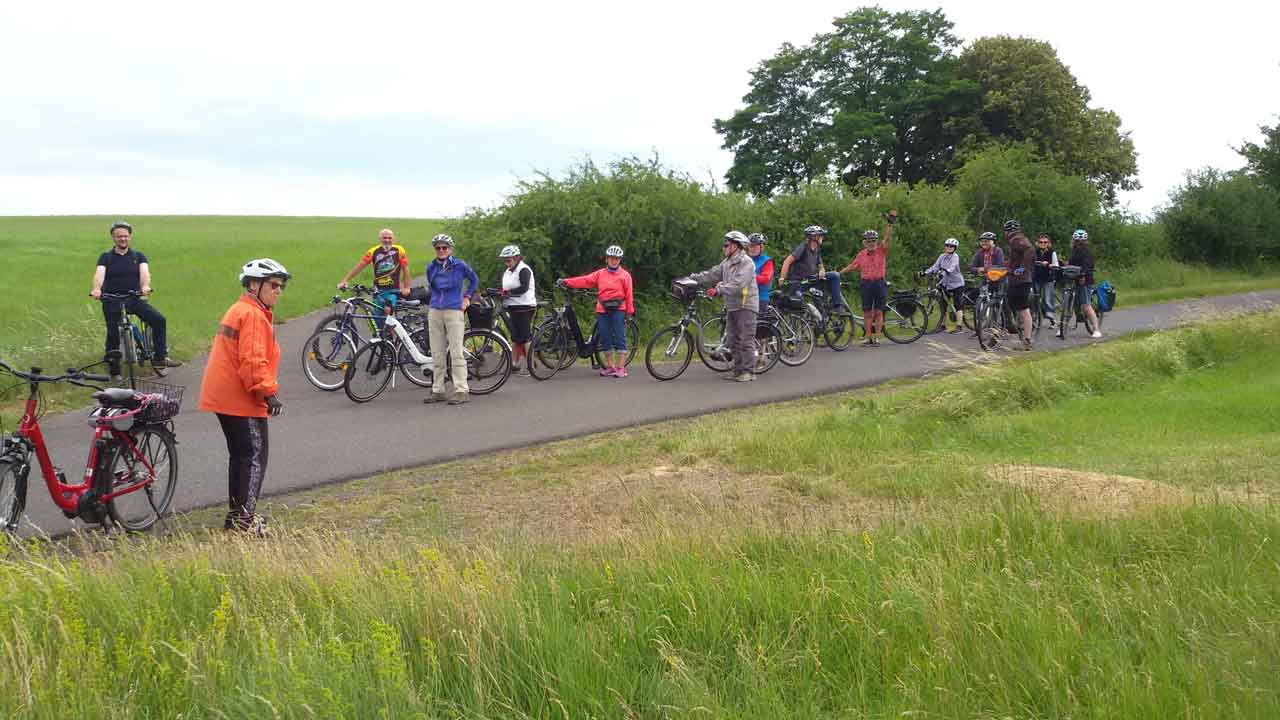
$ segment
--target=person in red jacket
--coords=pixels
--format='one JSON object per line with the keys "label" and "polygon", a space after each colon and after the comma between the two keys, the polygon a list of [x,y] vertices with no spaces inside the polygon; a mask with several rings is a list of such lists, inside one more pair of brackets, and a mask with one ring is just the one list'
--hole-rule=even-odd
{"label": "person in red jacket", "polygon": [[256,504],[262,488],[269,454],[267,418],[281,414],[283,404],[279,401],[277,373],[280,349],[274,337],[272,311],[291,275],[281,264],[269,258],[250,260],[243,267],[239,278],[244,291],[223,316],[214,340],[202,382],[199,404],[201,410],[215,413],[226,439],[229,455],[228,482],[229,508],[224,525],[226,529],[265,534],[265,522],[256,513]]}
{"label": "person in red jacket", "polygon": [[596,310],[599,321],[600,349],[604,359],[604,367],[600,372],[600,376],[623,378],[627,377],[626,362],[627,349],[626,345],[625,316],[634,316],[635,310],[633,297],[632,276],[620,266],[623,255],[623,248],[612,244],[605,251],[606,267],[589,274],[556,280],[557,285],[581,289],[595,288],[597,292]]}

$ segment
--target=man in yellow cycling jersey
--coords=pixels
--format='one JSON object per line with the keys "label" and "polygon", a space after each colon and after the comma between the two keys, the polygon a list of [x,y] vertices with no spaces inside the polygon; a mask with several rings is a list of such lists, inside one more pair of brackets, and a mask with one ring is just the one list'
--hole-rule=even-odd
{"label": "man in yellow cycling jersey", "polygon": [[379,231],[379,244],[370,248],[337,286],[339,290],[345,290],[350,280],[367,266],[372,264],[374,270],[375,304],[378,326],[382,327],[382,306],[396,307],[399,296],[408,297],[410,293],[407,252],[403,246],[395,243],[395,237],[392,230],[385,228]]}

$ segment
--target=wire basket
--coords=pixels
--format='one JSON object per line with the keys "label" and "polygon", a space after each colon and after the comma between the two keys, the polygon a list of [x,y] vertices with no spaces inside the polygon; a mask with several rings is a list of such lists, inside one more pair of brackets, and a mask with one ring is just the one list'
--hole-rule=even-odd
{"label": "wire basket", "polygon": [[151,396],[146,404],[136,416],[138,421],[144,423],[162,423],[170,420],[179,413],[185,387],[154,381],[144,380],[138,382],[137,393]]}

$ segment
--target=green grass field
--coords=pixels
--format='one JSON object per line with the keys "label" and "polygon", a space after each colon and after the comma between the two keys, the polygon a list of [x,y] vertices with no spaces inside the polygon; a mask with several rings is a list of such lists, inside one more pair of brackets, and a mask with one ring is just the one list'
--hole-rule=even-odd
{"label": "green grass field", "polygon": [[1280,411],[1271,399],[1280,385],[1280,311],[1118,340],[1078,350],[972,366],[945,377],[674,422],[360,481],[271,500],[276,536],[261,542],[202,530],[221,521],[211,509],[185,516],[169,536],[10,545],[0,554],[0,717],[751,717],[1273,718],[1280,712],[1280,514],[1277,510]]}

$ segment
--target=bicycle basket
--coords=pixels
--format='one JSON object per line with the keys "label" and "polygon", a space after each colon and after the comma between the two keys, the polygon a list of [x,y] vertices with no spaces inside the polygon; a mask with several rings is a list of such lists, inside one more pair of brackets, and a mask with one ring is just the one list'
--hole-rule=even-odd
{"label": "bicycle basket", "polygon": [[698,289],[697,283],[688,279],[673,280],[670,291],[672,296],[680,302],[688,302],[695,296]]}
{"label": "bicycle basket", "polygon": [[1082,269],[1080,266],[1068,265],[1064,265],[1060,267],[1060,274],[1062,278],[1070,280],[1077,278],[1082,274]]}
{"label": "bicycle basket", "polygon": [[796,311],[802,310],[804,304],[800,295],[789,292],[775,291],[770,296],[770,304],[785,310]]}
{"label": "bicycle basket", "polygon": [[492,302],[480,295],[477,295],[472,298],[472,302],[468,307],[467,314],[470,327],[474,329],[493,329],[495,312]]}
{"label": "bicycle basket", "polygon": [[994,269],[988,269],[986,273],[987,280],[991,282],[997,282],[1003,279],[1009,271],[1005,268],[996,268]]}
{"label": "bicycle basket", "polygon": [[142,423],[160,423],[168,421],[179,413],[185,387],[152,381],[139,381],[137,392],[149,398],[147,402],[136,416],[138,421]]}

